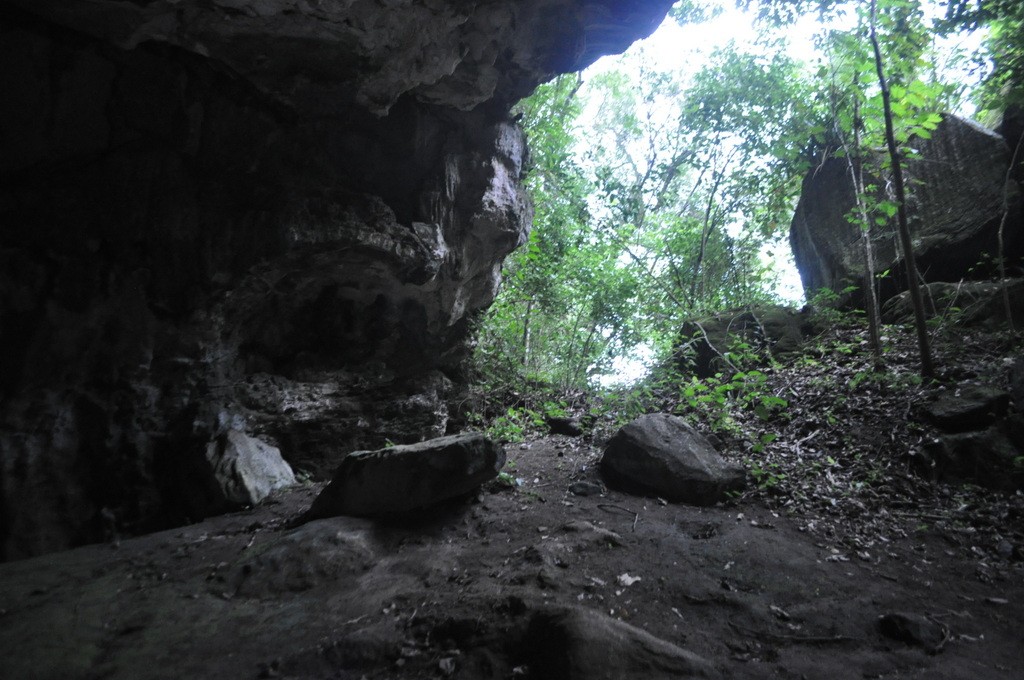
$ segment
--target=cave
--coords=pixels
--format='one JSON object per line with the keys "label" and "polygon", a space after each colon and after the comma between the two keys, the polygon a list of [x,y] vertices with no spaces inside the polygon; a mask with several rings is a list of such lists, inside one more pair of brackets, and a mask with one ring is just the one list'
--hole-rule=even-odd
{"label": "cave", "polygon": [[557,73],[575,71],[653,31],[672,3],[634,0],[352,0],[89,0],[6,0],[0,7],[0,441],[0,559],[10,560],[188,523],[224,509],[197,490],[192,472],[210,443],[235,430],[278,448],[296,471],[322,479],[350,450],[419,441],[459,428],[458,402],[474,320],[495,298],[503,258],[526,239],[532,209],[521,183],[530,155],[510,108]]}

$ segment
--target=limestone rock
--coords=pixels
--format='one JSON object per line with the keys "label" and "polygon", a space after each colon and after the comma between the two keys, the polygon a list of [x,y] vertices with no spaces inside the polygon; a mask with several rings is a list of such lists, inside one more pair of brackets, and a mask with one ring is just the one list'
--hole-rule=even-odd
{"label": "limestone rock", "polygon": [[[204,455],[222,408],[245,415],[253,432],[276,439],[307,471],[332,470],[348,451],[436,436],[447,429],[448,401],[458,391],[474,318],[494,300],[504,257],[526,239],[532,213],[522,180],[528,155],[522,131],[509,116],[512,104],[557,73],[577,70],[653,31],[673,2],[600,0],[349,0],[177,0],[166,2],[7,0],[0,4],[0,137],[0,403],[0,560],[101,540],[107,515],[127,534],[205,514],[217,489],[199,488],[182,498],[183,479],[202,487]],[[275,388],[254,396],[254,384]]]}
{"label": "limestone rock", "polygon": [[360,451],[349,454],[340,465],[331,482],[315,500],[306,517],[310,519],[340,515],[367,516],[403,513],[471,492],[485,482],[495,477],[505,464],[505,453],[502,447],[478,432],[444,437],[416,444],[401,445],[374,451]]}
{"label": "limestone rock", "polygon": [[680,331],[680,341],[675,351],[675,358],[680,370],[704,379],[720,372],[731,373],[731,367],[723,355],[735,351],[739,342],[748,345],[750,350],[744,350],[743,354],[766,353],[779,360],[800,351],[811,330],[803,313],[787,307],[767,305],[734,310],[699,319],[685,321]]}
{"label": "limestone rock", "polygon": [[[956,281],[977,276],[984,271],[975,267],[987,256],[997,252],[997,232],[1002,213],[1004,194],[1008,190],[1012,212],[1007,229],[1007,255],[1016,260],[1022,255],[1020,187],[1015,182],[1005,185],[1011,153],[1003,137],[966,120],[947,114],[930,139],[914,141],[919,157],[906,163],[907,186],[911,188],[908,209],[919,271],[927,281]],[[859,228],[845,219],[855,202],[845,158],[828,158],[807,174],[790,230],[790,241],[805,290],[809,297],[822,288],[840,293],[848,286],[859,287],[864,269]],[[896,245],[896,227],[894,223],[875,230],[875,260],[877,272],[892,271],[880,282],[883,301],[905,289],[905,279],[899,268],[902,260]],[[880,187],[886,184],[870,177],[866,180]],[[852,303],[861,304],[859,296]]]}
{"label": "limestone rock", "polygon": [[938,392],[935,396],[934,400],[922,407],[925,414],[935,425],[948,432],[959,432],[984,429],[1006,414],[1010,395],[1002,390],[981,385],[964,385],[954,389]]}
{"label": "limestone rock", "polygon": [[709,506],[722,499],[727,491],[741,489],[745,482],[745,473],[742,468],[724,460],[707,440],[679,417],[668,414],[647,414],[621,428],[608,443],[601,461],[601,470],[609,485],[629,491],[658,496],[670,501]]}
{"label": "limestone rock", "polygon": [[627,678],[643,678],[647,680],[680,680],[688,678],[718,678],[719,674],[710,663],[701,657],[633,626],[597,612],[582,608],[567,608],[538,612],[531,620],[524,646],[533,677],[543,680],[623,680]]}
{"label": "limestone rock", "polygon": [[[933,282],[922,287],[922,294],[927,318],[940,318],[949,323],[966,326],[976,326],[992,330],[1009,328],[1003,294],[1003,285],[995,281],[964,281],[960,282]],[[913,323],[913,313],[909,293],[905,291],[885,302],[882,311],[882,320],[886,323]],[[1007,279],[1006,290],[1009,296],[1010,311],[1015,327],[1024,326],[1024,279]]]}
{"label": "limestone rock", "polygon": [[969,481],[991,489],[1012,492],[1024,487],[1024,472],[1017,461],[1024,455],[1024,424],[1020,420],[1010,419],[982,430],[945,434],[941,435],[937,442],[927,448],[927,453],[932,457],[935,477],[940,479]]}
{"label": "limestone rock", "polygon": [[221,490],[224,500],[233,505],[255,505],[263,500],[274,491],[295,484],[295,476],[289,464],[282,458],[280,450],[240,431],[231,430],[207,446],[206,457],[217,486]]}

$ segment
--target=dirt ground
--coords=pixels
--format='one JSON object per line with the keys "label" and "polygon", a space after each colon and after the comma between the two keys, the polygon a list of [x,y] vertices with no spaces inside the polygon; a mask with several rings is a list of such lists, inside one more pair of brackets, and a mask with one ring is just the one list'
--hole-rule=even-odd
{"label": "dirt ground", "polygon": [[[912,516],[890,533],[849,550],[807,516],[787,517],[754,498],[708,508],[689,507],[608,491],[595,470],[601,452],[583,440],[554,435],[506,447],[519,487],[491,483],[474,496],[408,520],[386,522],[340,517],[287,528],[309,506],[322,484],[290,490],[259,507],[166,532],[0,565],[0,676],[17,680],[93,678],[545,678],[567,673],[526,632],[535,614],[577,606],[629,624],[706,659],[724,678],[973,678],[1020,678],[1024,672],[1024,569],[1012,556],[1002,561],[974,554],[961,536],[931,528]],[[878,617],[895,612],[924,616],[939,634],[924,646],[883,636]],[[671,677],[657,668],[609,669],[607,677]]]}

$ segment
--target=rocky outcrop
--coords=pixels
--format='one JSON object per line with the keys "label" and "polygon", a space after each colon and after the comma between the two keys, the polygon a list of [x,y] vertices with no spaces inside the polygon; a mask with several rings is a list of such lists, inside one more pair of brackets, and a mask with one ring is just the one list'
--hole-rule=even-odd
{"label": "rocky outcrop", "polygon": [[[1024,323],[1024,279],[1007,279],[1002,283],[994,281],[935,282],[921,287],[926,317],[965,326],[979,327],[991,330],[1010,328],[1012,322],[1014,328]],[[886,323],[909,323],[913,321],[913,309],[908,290],[886,301],[882,311],[882,320]],[[1006,303],[1009,299],[1009,317]]]}
{"label": "rocky outcrop", "polygon": [[142,531],[186,520],[171,480],[221,432],[221,414],[238,420],[243,431],[278,446],[291,465],[309,471],[331,469],[346,451],[393,441],[410,442],[444,433],[448,402],[458,390],[471,321],[495,296],[502,258],[526,238],[531,208],[520,183],[527,157],[522,132],[509,118],[509,106],[555,72],[577,69],[651,31],[671,3],[598,0],[323,2],[312,0],[114,1],[5,0],[0,12],[0,342],[0,559],[35,554],[101,538],[112,521],[120,532]]}
{"label": "rocky outcrop", "polygon": [[[927,471],[932,477],[968,481],[994,489],[1012,492],[1024,487],[1024,410],[1013,394],[1015,371],[1011,366],[1009,378],[1011,392],[988,386],[967,384],[935,393],[929,401],[920,407],[923,416],[939,429],[938,436],[924,447],[921,453]],[[1011,412],[1011,398],[1014,407]]]}
{"label": "rocky outcrop", "polygon": [[812,330],[806,313],[782,306],[766,305],[733,310],[684,322],[680,330],[680,339],[674,352],[675,364],[684,375],[694,375],[700,378],[707,378],[719,373],[736,373],[738,364],[749,365],[759,356],[764,358],[764,363],[768,364],[770,358],[783,359],[800,351]]}
{"label": "rocky outcrop", "polygon": [[621,428],[608,443],[601,461],[601,471],[610,486],[630,492],[661,497],[669,501],[700,505],[711,505],[723,499],[727,492],[742,489],[745,483],[745,472],[740,466],[727,462],[703,436],[687,424],[682,418],[668,414],[647,414]]}
{"label": "rocky outcrop", "polygon": [[[918,268],[926,281],[956,281],[991,275],[991,262],[997,250],[997,233],[1003,214],[1004,197],[1009,200],[1010,214],[1005,228],[1007,257],[1017,263],[1024,252],[1024,222],[1021,210],[1021,190],[1016,181],[1006,182],[1011,153],[1002,137],[971,122],[947,114],[930,139],[913,142],[920,156],[907,162],[908,210]],[[855,204],[846,158],[831,157],[812,169],[804,180],[801,196],[791,225],[790,240],[805,291],[810,297],[823,288],[841,294],[849,287],[859,288],[865,268],[859,228],[845,218]],[[905,289],[894,219],[888,225],[874,230],[873,243],[877,273],[890,272],[880,279],[880,291],[883,301]],[[840,301],[860,305],[863,300],[843,294]],[[867,177],[868,185],[885,186],[877,177]]]}

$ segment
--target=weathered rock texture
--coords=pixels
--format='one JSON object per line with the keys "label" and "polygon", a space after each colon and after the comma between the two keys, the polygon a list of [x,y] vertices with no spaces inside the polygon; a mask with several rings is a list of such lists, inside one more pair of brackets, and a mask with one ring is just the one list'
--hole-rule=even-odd
{"label": "weathered rock texture", "polygon": [[[987,276],[993,272],[988,265],[997,252],[997,232],[1003,213],[1004,198],[1008,199],[1011,211],[1005,227],[1007,256],[1016,263],[1024,252],[1024,223],[1021,216],[1021,190],[1016,181],[1006,182],[1011,153],[1003,137],[968,121],[947,115],[929,140],[916,140],[919,157],[907,162],[908,210],[918,266],[926,281],[956,281]],[[839,293],[849,286],[860,286],[865,268],[859,228],[845,219],[855,204],[846,158],[828,158],[807,175],[790,230],[790,240],[805,291],[810,296],[824,288]],[[888,226],[876,229],[873,240],[877,272],[891,271],[881,280],[880,291],[883,301],[905,289],[905,275],[900,267],[903,259],[897,245],[895,219]],[[868,182],[883,187],[886,182],[868,177]],[[859,296],[851,302],[859,306],[862,301]]]}
{"label": "weathered rock texture", "polygon": [[[946,323],[954,323],[965,326],[976,326],[993,330],[1010,328],[1011,319],[1015,328],[1024,324],[1024,279],[1008,278],[1002,282],[992,281],[936,282],[922,286],[922,296],[927,316],[939,319]],[[913,309],[908,290],[886,301],[882,311],[882,320],[886,323],[911,323],[913,319]],[[1007,313],[1006,298],[1009,300],[1009,317]],[[1004,284],[1006,289],[1004,298]]]}
{"label": "weathered rock texture", "polygon": [[[994,489],[1014,492],[1024,486],[1024,472],[1020,464],[1024,451],[1024,418],[1014,393],[1014,371],[1011,366],[1009,378],[1011,392],[984,385],[965,384],[935,393],[930,401],[919,406],[922,415],[939,429],[939,434],[923,450],[923,462],[928,465],[928,473],[935,478],[967,480]],[[1015,406],[1014,412],[1010,412],[1011,403]]]}
{"label": "weathered rock texture", "polygon": [[472,318],[494,299],[503,257],[524,240],[531,216],[520,181],[526,156],[523,134],[508,116],[511,104],[556,72],[577,69],[651,31],[671,3],[597,0],[349,0],[189,0],[117,1],[7,0],[0,4],[0,426],[0,558],[13,558],[97,540],[111,520],[119,531],[141,531],[185,519],[175,470],[223,433],[226,419],[274,444],[299,469],[329,470],[348,449],[443,434]]}
{"label": "weathered rock texture", "polygon": [[601,472],[610,485],[629,492],[658,496],[669,501],[700,505],[711,505],[723,499],[727,492],[742,489],[745,483],[745,473],[742,467],[724,460],[707,439],[687,424],[682,418],[669,414],[647,414],[622,427],[609,441],[601,460]]}
{"label": "weathered rock texture", "polygon": [[468,433],[444,437],[414,444],[393,446],[374,451],[357,451],[348,455],[338,468],[331,482],[316,499],[306,516],[313,519],[342,515],[359,516],[376,516],[403,513],[433,505],[441,501],[469,493],[498,475],[507,460],[504,449],[481,433]]}
{"label": "weathered rock texture", "polygon": [[675,351],[675,360],[678,367],[684,374],[692,374],[704,379],[719,373],[736,373],[736,363],[749,365],[754,354],[763,356],[767,365],[769,358],[782,359],[800,351],[805,341],[813,332],[806,313],[782,306],[765,305],[732,310],[706,317],[685,321],[680,330],[680,339]]}

